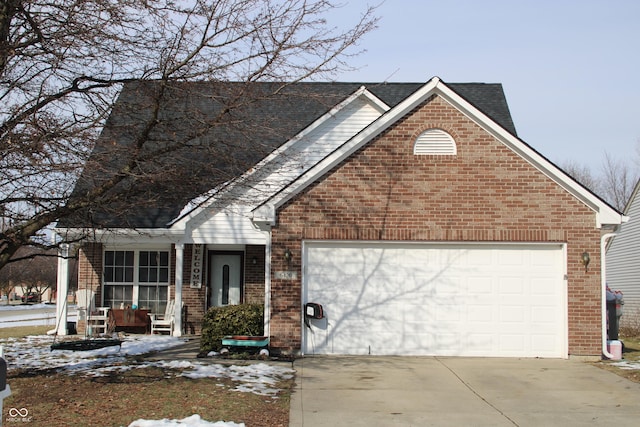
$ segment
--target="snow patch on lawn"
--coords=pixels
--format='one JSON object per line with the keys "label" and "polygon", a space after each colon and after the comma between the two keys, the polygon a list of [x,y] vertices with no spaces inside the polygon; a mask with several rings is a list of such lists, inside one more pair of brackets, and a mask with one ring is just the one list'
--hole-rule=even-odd
{"label": "snow patch on lawn", "polygon": [[[50,346],[55,342],[52,336],[30,336],[18,339],[12,338],[0,341],[9,370],[39,370],[52,369],[70,375],[80,375],[96,377],[138,368],[159,367],[166,370],[168,376],[183,376],[191,378],[214,378],[229,379],[236,384],[233,390],[277,398],[277,382],[294,377],[295,370],[289,368],[265,363],[253,363],[245,366],[223,365],[205,359],[192,360],[154,361],[131,357],[151,353],[181,345],[186,340],[176,337],[157,335],[133,335],[125,337],[121,345],[86,351],[51,350]],[[131,423],[129,427],[213,427],[244,427],[244,424],[223,421],[208,422],[196,414],[180,420],[137,420]]]}
{"label": "snow patch on lawn", "polygon": [[[70,375],[81,375],[93,377],[106,376],[112,373],[147,367],[158,367],[167,370],[167,376],[183,376],[191,378],[215,378],[228,379],[237,384],[233,390],[277,398],[277,382],[293,377],[295,370],[266,363],[256,363],[245,366],[223,365],[207,360],[197,360],[149,361],[138,358],[126,357],[152,353],[181,345],[186,341],[180,338],[163,335],[132,335],[125,338],[121,345],[87,351],[51,350],[51,344],[62,339],[46,335],[0,340],[0,345],[9,370],[47,370],[52,369]],[[210,422],[202,419],[197,413],[181,420],[148,420],[140,419],[132,422],[128,427],[245,427],[244,423],[239,424],[227,421]],[[6,310],[11,308],[1,307]]]}
{"label": "snow patch on lawn", "polygon": [[618,367],[621,369],[628,370],[640,370],[640,361],[618,361],[620,362],[616,362],[610,363],[610,365]]}
{"label": "snow patch on lawn", "polygon": [[[229,379],[237,383],[235,390],[241,392],[252,393],[275,398],[278,391],[276,385],[279,381],[292,378],[295,371],[281,366],[275,366],[264,363],[251,364],[246,366],[222,365],[202,360],[147,361],[126,357],[151,353],[172,348],[184,343],[185,339],[163,335],[134,335],[126,337],[121,345],[87,351],[51,350],[51,344],[62,339],[46,335],[0,340],[0,345],[9,370],[40,370],[51,369],[71,375],[83,375],[93,377],[105,376],[111,373],[154,366],[169,370],[168,375],[180,375],[191,378],[218,378]],[[239,423],[220,421],[212,422],[204,420],[197,413],[181,420],[146,420],[142,419],[131,422],[128,427],[245,427],[244,423]],[[11,326],[30,322],[21,320],[35,316],[22,315],[3,318],[5,325],[11,321]],[[14,308],[10,306],[1,306],[0,310],[25,310],[25,305]],[[26,307],[35,309],[42,308],[41,304]]]}
{"label": "snow patch on lawn", "polygon": [[259,363],[242,366],[231,365],[229,366],[212,363],[194,363],[186,361],[171,361],[167,362],[160,362],[156,365],[163,368],[184,369],[182,376],[195,379],[202,378],[227,378],[240,384],[233,389],[242,392],[249,392],[266,396],[275,396],[279,390],[275,387],[278,381],[292,378],[295,371],[278,366],[275,366],[264,363]]}
{"label": "snow patch on lawn", "polygon": [[192,416],[179,420],[174,419],[172,420],[167,419],[157,420],[145,420],[141,419],[133,422],[128,427],[245,427],[244,423],[239,424],[232,422],[213,422],[213,423],[202,420],[199,415],[192,415]]}
{"label": "snow patch on lawn", "polygon": [[293,369],[261,363],[255,363],[244,366],[223,365],[204,360],[148,361],[126,357],[146,354],[174,347],[183,344],[185,340],[177,337],[158,335],[134,335],[126,337],[121,346],[114,346],[88,351],[54,350],[49,349],[54,340],[51,336],[30,336],[20,339],[0,340],[0,345],[4,346],[5,357],[9,369],[39,370],[44,369],[56,369],[68,374],[96,377],[106,376],[114,372],[121,372],[135,368],[158,367],[169,370],[168,375],[184,376],[195,379],[202,378],[226,378],[238,383],[234,390],[275,397],[278,391],[276,384],[280,381],[292,378],[294,373]]}

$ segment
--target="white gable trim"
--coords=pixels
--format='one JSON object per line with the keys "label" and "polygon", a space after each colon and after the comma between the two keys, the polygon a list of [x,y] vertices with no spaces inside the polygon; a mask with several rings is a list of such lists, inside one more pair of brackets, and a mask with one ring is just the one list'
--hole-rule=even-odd
{"label": "white gable trim", "polygon": [[[182,210],[181,215],[167,226],[180,229],[185,228],[188,223],[200,215],[215,202],[221,199],[234,188],[234,184],[244,182],[254,175],[260,172],[269,165],[284,156],[287,156],[288,152],[295,150],[296,144],[303,140],[315,130],[333,118],[359,98],[364,98],[381,115],[390,110],[390,107],[363,86],[361,87],[308,126],[291,139],[278,148],[249,170],[235,180],[224,184],[220,188],[214,189],[200,196],[192,201]],[[279,192],[286,185],[274,186],[273,194]]]}
{"label": "white gable trim", "polygon": [[596,213],[596,227],[600,228],[604,225],[616,225],[626,222],[624,217],[618,212],[561,170],[518,138],[513,135],[452,90],[436,76],[410,96],[340,147],[290,185],[277,194],[264,205],[254,210],[254,219],[259,222],[274,222],[276,210],[330,170],[381,133],[432,95],[438,95],[455,108],[459,110],[502,143],[531,164],[587,206]]}

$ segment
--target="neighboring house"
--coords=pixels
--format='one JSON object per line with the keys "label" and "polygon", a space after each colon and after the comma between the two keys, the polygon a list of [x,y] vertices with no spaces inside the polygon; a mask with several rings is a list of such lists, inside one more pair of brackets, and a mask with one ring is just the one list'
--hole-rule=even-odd
{"label": "neighboring house", "polygon": [[30,287],[26,286],[14,286],[9,290],[7,300],[22,300],[24,295],[30,293],[38,293],[42,292],[39,297],[39,302],[51,302],[52,298],[53,291],[48,287],[42,291],[42,287]]}
{"label": "neighboring house", "polygon": [[[601,277],[601,237],[621,225],[623,216],[518,138],[500,84],[446,84],[436,77],[424,84],[392,83],[364,84],[330,83],[297,83],[289,86],[309,96],[288,96],[286,91],[252,105],[241,118],[271,125],[269,135],[212,129],[208,141],[225,142],[233,157],[248,160],[244,170],[225,170],[223,158],[207,159],[220,164],[221,177],[185,178],[186,186],[172,189],[158,181],[141,186],[141,201],[127,200],[136,209],[128,215],[99,212],[60,221],[58,233],[69,236],[81,228],[93,227],[93,236],[80,251],[78,286],[96,289],[99,304],[116,307],[126,303],[161,311],[169,298],[186,309],[176,317],[176,333],[198,333],[208,307],[257,301],[265,304],[265,329],[273,351],[308,354],[375,354],[532,357],[563,357],[602,354]],[[211,99],[219,99],[224,83],[186,83],[170,94],[160,109],[162,130],[153,136],[160,140],[189,130],[188,118],[219,113]],[[102,134],[101,144],[128,145],[126,130],[136,126],[136,120],[124,116],[125,104],[144,105],[151,84],[128,84],[125,88]],[[305,303],[320,303],[325,311],[321,319],[305,318]],[[259,143],[270,146],[270,155],[253,153]],[[187,162],[184,169],[196,177],[199,168]],[[77,184],[80,191],[92,182],[88,177]],[[584,252],[590,255],[588,270],[582,262]]]}
{"label": "neighboring house", "polygon": [[621,325],[638,328],[640,324],[640,194],[640,180],[636,185],[632,194],[624,210],[624,215],[629,216],[630,220],[622,226],[617,234],[608,245],[606,255],[606,264],[607,270],[606,279],[611,289],[622,291],[624,300],[623,314],[620,320]]}

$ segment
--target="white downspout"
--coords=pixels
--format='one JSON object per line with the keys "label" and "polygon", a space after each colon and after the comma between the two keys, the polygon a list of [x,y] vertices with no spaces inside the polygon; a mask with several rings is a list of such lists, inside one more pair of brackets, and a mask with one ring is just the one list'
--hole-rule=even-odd
{"label": "white downspout", "polygon": [[271,303],[271,256],[272,252],[271,247],[271,232],[270,229],[267,233],[267,241],[265,247],[265,285],[264,308],[264,335],[270,338],[270,325]]}
{"label": "white downspout", "polygon": [[601,237],[601,312],[602,354],[609,359],[613,359],[616,357],[607,350],[607,321],[606,286],[607,282],[606,275],[606,264],[605,260],[606,242],[609,238],[616,236],[616,233],[607,233]]}

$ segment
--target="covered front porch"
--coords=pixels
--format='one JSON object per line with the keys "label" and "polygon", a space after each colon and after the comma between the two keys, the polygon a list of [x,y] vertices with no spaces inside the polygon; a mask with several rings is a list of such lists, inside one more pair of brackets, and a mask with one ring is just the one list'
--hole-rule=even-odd
{"label": "covered front porch", "polygon": [[[210,307],[248,303],[265,303],[266,261],[266,245],[260,244],[173,243],[160,243],[155,239],[151,241],[85,242],[77,249],[78,265],[78,290],[76,294],[76,302],[80,310],[76,327],[78,334],[121,332],[151,333],[150,315],[164,315],[169,303],[174,305],[171,334],[176,336],[201,334],[204,315]],[[62,245],[58,271],[58,290],[63,294],[68,291],[69,259],[77,254],[69,253],[70,248]],[[59,335],[69,335],[66,304],[61,302],[57,308],[57,322],[55,332]],[[108,319],[106,328],[89,331],[87,321],[100,310]]]}

